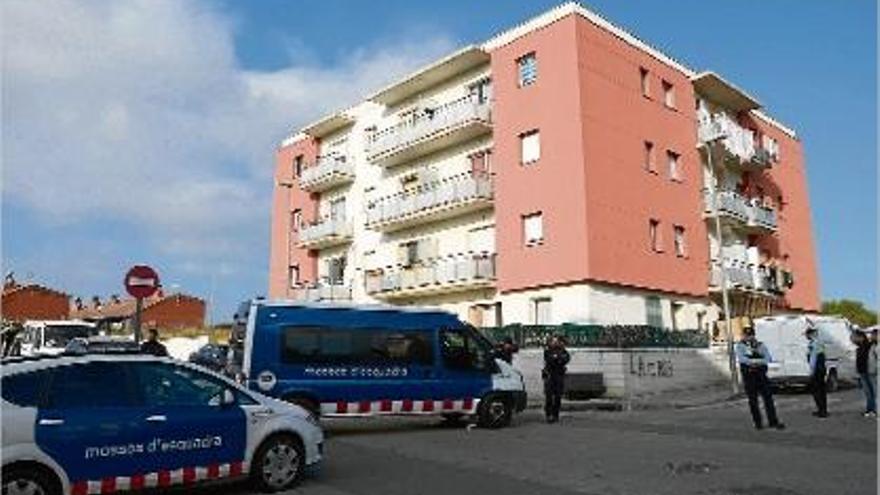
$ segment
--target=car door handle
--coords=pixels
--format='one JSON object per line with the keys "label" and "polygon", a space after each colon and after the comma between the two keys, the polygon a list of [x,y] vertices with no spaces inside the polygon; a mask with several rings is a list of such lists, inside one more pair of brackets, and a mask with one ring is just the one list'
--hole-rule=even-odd
{"label": "car door handle", "polygon": [[64,420],[62,419],[42,419],[39,421],[39,425],[44,426],[59,426],[64,424]]}
{"label": "car door handle", "polygon": [[146,421],[154,423],[163,422],[167,421],[167,417],[164,415],[151,415],[146,418]]}

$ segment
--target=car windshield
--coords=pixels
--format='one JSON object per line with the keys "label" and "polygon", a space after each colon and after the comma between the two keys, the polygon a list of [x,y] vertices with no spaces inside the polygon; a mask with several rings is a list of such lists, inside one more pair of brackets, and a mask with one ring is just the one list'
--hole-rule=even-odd
{"label": "car windshield", "polygon": [[49,347],[65,347],[71,339],[78,338],[86,338],[94,334],[94,328],[84,325],[46,325],[44,332],[44,344]]}

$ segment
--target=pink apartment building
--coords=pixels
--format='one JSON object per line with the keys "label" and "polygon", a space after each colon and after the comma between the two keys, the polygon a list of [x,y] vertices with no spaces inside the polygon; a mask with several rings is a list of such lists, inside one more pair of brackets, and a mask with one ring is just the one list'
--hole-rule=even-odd
{"label": "pink apartment building", "polygon": [[818,310],[818,284],[802,146],[795,133],[763,112],[757,100],[713,72],[695,72],[577,4],[569,2],[477,45],[466,47],[385,88],[352,107],[319,120],[286,139],[277,150],[273,204],[269,295],[273,298],[328,300],[444,307],[477,325],[585,323],[647,324],[672,328],[706,328],[721,315],[720,285],[727,283],[734,315]]}

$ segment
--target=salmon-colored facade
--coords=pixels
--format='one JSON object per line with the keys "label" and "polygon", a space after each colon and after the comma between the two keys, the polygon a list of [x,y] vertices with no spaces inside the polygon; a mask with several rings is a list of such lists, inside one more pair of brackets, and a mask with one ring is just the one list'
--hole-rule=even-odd
{"label": "salmon-colored facade", "polygon": [[[346,297],[356,301],[438,306],[455,311],[475,324],[588,322],[648,324],[676,328],[705,328],[721,315],[721,286],[732,294],[732,315],[818,309],[818,284],[802,145],[793,131],[765,116],[753,98],[713,73],[693,71],[577,4],[565,4],[496,36],[479,47],[467,47],[378,92],[364,102],[316,123],[284,142],[277,155],[273,210],[270,297],[292,297],[300,286],[329,278],[347,284]],[[305,222],[341,201],[353,228],[345,238],[326,243],[292,243],[291,212],[299,209]],[[317,177],[325,166],[331,186],[298,183],[293,171],[296,156],[302,156]],[[292,280],[290,266],[298,266],[298,280]]]}

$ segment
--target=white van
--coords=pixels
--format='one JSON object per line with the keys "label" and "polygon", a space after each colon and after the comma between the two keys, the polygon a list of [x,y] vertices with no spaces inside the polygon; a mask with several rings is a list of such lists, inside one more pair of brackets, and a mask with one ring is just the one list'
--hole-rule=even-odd
{"label": "white van", "polygon": [[820,338],[824,341],[826,348],[827,383],[829,392],[835,390],[840,382],[855,382],[858,376],[855,369],[855,346],[850,339],[852,326],[848,320],[840,317],[816,315],[782,315],[755,319],[754,324],[757,339],[765,344],[773,357],[773,362],[768,365],[768,377],[775,383],[782,385],[806,384],[809,380],[810,370],[807,358],[808,350],[808,342],[804,334],[811,321],[818,329]]}
{"label": "white van", "polygon": [[27,356],[39,354],[59,354],[63,352],[70,341],[77,338],[84,339],[98,335],[96,324],[80,320],[71,320],[41,321],[31,320],[25,322],[21,338],[21,355]]}

